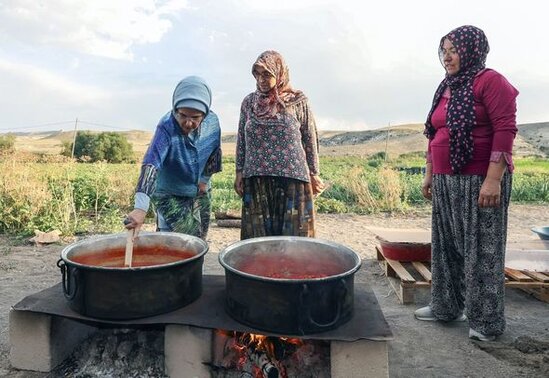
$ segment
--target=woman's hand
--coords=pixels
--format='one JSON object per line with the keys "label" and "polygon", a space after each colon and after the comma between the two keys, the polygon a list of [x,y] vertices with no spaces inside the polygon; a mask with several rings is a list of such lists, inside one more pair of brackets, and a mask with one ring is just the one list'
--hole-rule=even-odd
{"label": "woman's hand", "polygon": [[501,198],[501,181],[497,179],[486,177],[481,187],[479,195],[478,203],[479,207],[483,208],[488,207],[499,207]]}
{"label": "woman's hand", "polygon": [[478,200],[478,204],[480,208],[493,207],[499,207],[501,202],[501,181],[505,171],[507,168],[507,161],[501,156],[499,161],[490,161],[486,176],[481,187]]}
{"label": "woman's hand", "polygon": [[310,180],[313,193],[313,195],[317,195],[321,193],[322,193],[325,188],[325,185],[320,176],[316,175],[310,175]]}
{"label": "woman's hand", "polygon": [[432,200],[432,174],[428,174],[426,173],[423,181],[421,189],[423,197],[429,200]]}
{"label": "woman's hand", "polygon": [[432,164],[431,162],[427,162],[425,168],[425,174],[421,189],[423,197],[429,200],[432,200]]}
{"label": "woman's hand", "polygon": [[237,194],[241,197],[243,196],[244,190],[244,183],[243,179],[242,174],[241,172],[237,172],[235,178],[234,185],[234,189]]}
{"label": "woman's hand", "polygon": [[198,195],[204,195],[208,190],[208,184],[204,182],[199,182],[198,187]]}
{"label": "woman's hand", "polygon": [[143,224],[145,219],[146,213],[144,210],[139,209],[135,209],[128,214],[124,223],[126,229],[134,229],[134,237],[135,239],[138,235]]}

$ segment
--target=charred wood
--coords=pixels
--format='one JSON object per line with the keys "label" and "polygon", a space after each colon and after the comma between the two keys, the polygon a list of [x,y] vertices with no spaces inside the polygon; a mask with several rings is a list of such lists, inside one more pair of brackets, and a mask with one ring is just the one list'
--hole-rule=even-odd
{"label": "charred wood", "polygon": [[241,219],[241,212],[239,211],[235,211],[230,210],[226,211],[219,211],[215,212],[215,218],[216,220],[225,219]]}
{"label": "charred wood", "polygon": [[259,350],[255,350],[251,346],[248,350],[248,356],[250,360],[254,365],[258,367],[265,378],[279,378],[279,371],[277,367],[273,363],[270,359],[265,352]]}
{"label": "charred wood", "polygon": [[241,226],[241,220],[239,219],[218,219],[217,218],[216,223],[219,227],[236,228],[240,228]]}

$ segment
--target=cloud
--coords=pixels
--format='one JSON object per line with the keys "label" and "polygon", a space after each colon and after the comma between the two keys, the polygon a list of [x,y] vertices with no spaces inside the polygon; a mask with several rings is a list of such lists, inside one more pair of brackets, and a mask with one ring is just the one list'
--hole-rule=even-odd
{"label": "cloud", "polygon": [[0,125],[1,130],[8,128],[16,130],[44,123],[58,123],[75,117],[83,113],[87,109],[94,109],[95,104],[102,104],[111,102],[111,94],[102,88],[90,85],[84,85],[70,80],[66,77],[57,73],[31,65],[15,62],[0,58],[0,77],[2,77],[2,104],[3,110]]}
{"label": "cloud", "polygon": [[[45,96],[50,100],[55,97],[73,102],[80,105],[94,102],[95,101],[104,100],[109,98],[108,92],[98,87],[84,85],[71,81],[64,76],[32,65],[26,64],[16,63],[6,60],[0,59],[0,76],[6,79],[4,84],[13,83],[17,83],[17,85],[10,85],[11,88],[18,88],[24,89],[33,88],[27,93],[34,93],[35,97],[35,103],[40,104],[39,98]],[[29,102],[28,98],[25,102],[28,106],[32,106],[33,102]]]}
{"label": "cloud", "polygon": [[[161,115],[170,108],[170,95],[180,78],[193,74],[204,76],[214,92],[214,109],[220,116],[225,131],[236,131],[241,100],[256,87],[251,72],[252,63],[263,50],[272,49],[279,50],[289,63],[292,85],[308,96],[320,129],[360,129],[424,121],[434,92],[444,73],[437,56],[438,40],[453,27],[465,23],[479,24],[488,33],[492,48],[488,64],[504,75],[520,90],[518,121],[548,119],[542,99],[548,88],[548,54],[532,36],[543,35],[542,12],[532,12],[515,28],[504,27],[514,23],[521,5],[498,8],[497,17],[489,12],[470,13],[467,8],[433,2],[423,8],[412,2],[381,2],[373,11],[367,2],[324,0],[281,0],[274,2],[251,0],[122,1],[118,0],[20,0],[0,1],[0,74],[2,78],[0,100],[5,107],[1,120],[17,120],[31,105],[45,122],[74,117],[124,127],[152,129]],[[462,0],[460,4],[474,5],[474,0]],[[37,124],[31,113],[25,120]],[[452,21],[447,17],[451,7]]]}
{"label": "cloud", "polygon": [[158,42],[172,26],[171,17],[175,17],[181,10],[188,8],[187,0],[167,0],[163,1],[145,0],[120,1],[114,0],[75,1],[69,0],[50,0],[43,2],[32,0],[16,0],[0,6],[0,34],[4,35],[4,39],[15,39],[27,44],[47,45],[70,49],[87,54],[115,59],[131,60],[133,56],[131,47],[137,44],[149,44]]}

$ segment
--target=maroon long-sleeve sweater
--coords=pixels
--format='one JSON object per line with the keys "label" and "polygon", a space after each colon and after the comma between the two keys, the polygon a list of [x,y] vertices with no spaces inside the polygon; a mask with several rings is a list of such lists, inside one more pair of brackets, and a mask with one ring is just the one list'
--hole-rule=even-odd
{"label": "maroon long-sleeve sweater", "polygon": [[[471,175],[485,175],[490,161],[499,161],[502,157],[506,160],[509,172],[513,172],[512,153],[513,142],[517,132],[516,121],[516,98],[519,92],[499,73],[491,69],[485,69],[477,74],[473,83],[474,106],[476,119],[476,124],[472,131],[474,147],[473,152],[473,157],[469,163],[463,167],[460,174]],[[428,142],[427,161],[432,163],[433,174],[453,174],[450,163],[449,154],[449,134],[446,125],[446,107],[451,94],[448,88],[441,98],[431,117],[431,122],[436,131],[435,137]]]}

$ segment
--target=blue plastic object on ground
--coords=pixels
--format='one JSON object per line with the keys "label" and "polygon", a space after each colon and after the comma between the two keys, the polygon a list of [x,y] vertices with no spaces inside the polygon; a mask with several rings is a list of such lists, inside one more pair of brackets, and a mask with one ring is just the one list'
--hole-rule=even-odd
{"label": "blue plastic object on ground", "polygon": [[535,233],[543,240],[549,240],[549,226],[544,226],[546,227],[537,227],[530,229]]}

